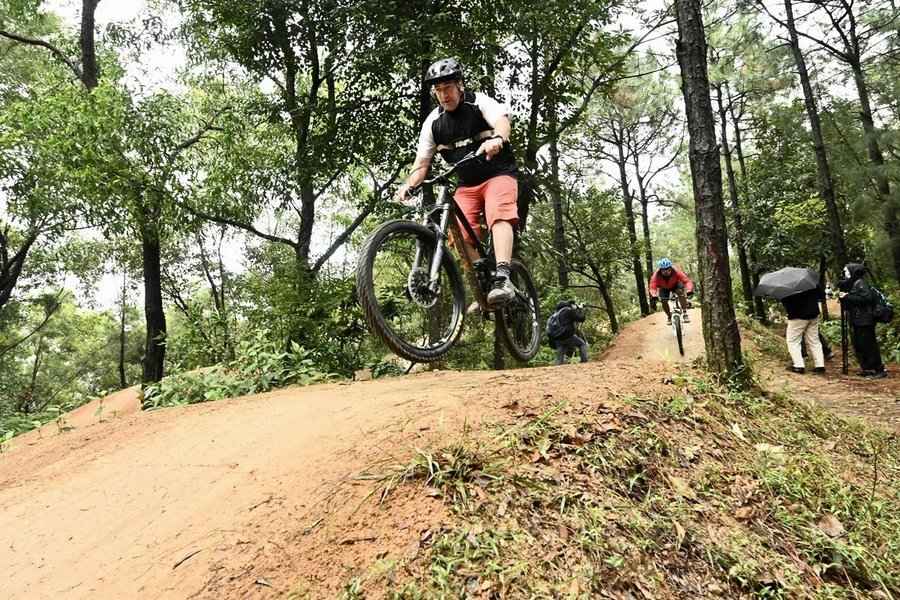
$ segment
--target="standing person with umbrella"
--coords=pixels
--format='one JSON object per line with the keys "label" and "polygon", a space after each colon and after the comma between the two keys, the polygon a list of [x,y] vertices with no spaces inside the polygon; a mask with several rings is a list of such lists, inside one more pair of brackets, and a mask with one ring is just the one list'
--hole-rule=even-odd
{"label": "standing person with umbrella", "polygon": [[770,296],[782,302],[787,313],[788,321],[786,333],[786,342],[793,363],[787,369],[794,373],[805,374],[805,365],[802,353],[802,347],[804,340],[813,360],[815,373],[825,374],[825,363],[823,349],[819,338],[818,319],[820,312],[819,303],[824,297],[824,293],[819,283],[819,274],[809,269],[788,267],[762,276],[754,294],[758,296]]}

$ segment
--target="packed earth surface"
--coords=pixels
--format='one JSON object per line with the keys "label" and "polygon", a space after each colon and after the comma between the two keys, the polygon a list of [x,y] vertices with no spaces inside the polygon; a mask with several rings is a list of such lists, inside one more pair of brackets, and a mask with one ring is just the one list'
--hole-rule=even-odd
{"label": "packed earth surface", "polygon": [[[686,336],[686,357],[680,357],[661,313],[628,325],[606,353],[588,364],[488,372],[428,372],[405,377],[287,389],[256,396],[150,412],[139,412],[137,390],[127,390],[9,444],[0,457],[0,529],[6,533],[0,556],[5,569],[3,596],[7,598],[209,598],[336,597],[353,571],[388,554],[416,555],[427,538],[451,518],[441,498],[424,494],[382,503],[384,473],[413,456],[417,449],[434,447],[492,423],[516,420],[560,400],[588,404],[663,388],[678,364],[700,358],[703,346],[699,311],[694,311]],[[824,378],[790,376],[773,361],[757,366],[772,388],[790,388],[796,395],[820,398],[830,408],[897,429],[897,378],[874,382],[840,376],[838,357]]]}

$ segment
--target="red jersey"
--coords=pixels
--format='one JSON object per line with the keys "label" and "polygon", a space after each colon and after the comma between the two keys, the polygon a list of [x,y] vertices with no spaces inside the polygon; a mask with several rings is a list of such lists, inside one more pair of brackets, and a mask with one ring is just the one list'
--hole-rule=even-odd
{"label": "red jersey", "polygon": [[659,289],[675,290],[679,283],[683,284],[685,292],[692,292],[694,286],[690,278],[684,273],[673,267],[672,274],[668,277],[664,277],[661,273],[659,269],[655,271],[650,280],[649,287],[650,296],[657,297]]}

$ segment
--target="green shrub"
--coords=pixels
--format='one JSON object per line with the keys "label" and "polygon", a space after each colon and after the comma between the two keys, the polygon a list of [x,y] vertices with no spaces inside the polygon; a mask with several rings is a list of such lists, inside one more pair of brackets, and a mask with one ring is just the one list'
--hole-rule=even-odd
{"label": "green shrub", "polygon": [[309,352],[293,342],[290,351],[280,350],[276,344],[259,333],[255,338],[242,342],[238,347],[235,361],[202,370],[187,372],[168,377],[145,390],[143,407],[147,409],[197,403],[268,391],[274,388],[293,384],[306,385],[322,381],[333,376],[318,370]]}
{"label": "green shrub", "polygon": [[878,325],[876,329],[882,356],[884,362],[900,363],[900,291],[896,291],[892,293],[886,292],[889,300],[894,306],[895,317],[892,323],[884,325]]}

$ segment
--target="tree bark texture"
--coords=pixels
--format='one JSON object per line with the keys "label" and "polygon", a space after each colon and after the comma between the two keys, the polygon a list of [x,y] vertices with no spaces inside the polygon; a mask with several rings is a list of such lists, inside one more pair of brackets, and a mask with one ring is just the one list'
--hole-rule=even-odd
{"label": "tree bark texture", "polygon": [[594,276],[593,278],[602,297],[612,333],[617,334],[620,329],[613,301],[606,283],[606,279],[598,266],[591,261],[590,266],[592,272]]}
{"label": "tree bark texture", "polygon": [[732,155],[728,137],[728,126],[727,113],[723,97],[722,85],[718,85],[717,90],[717,102],[720,119],[720,129],[721,151],[725,164],[729,187],[729,194],[733,212],[734,224],[734,239],[738,254],[738,259],[743,295],[749,311],[753,308],[753,290],[750,275],[750,268],[747,256],[740,202],[738,192],[736,178],[733,166]]}
{"label": "tree bark texture", "polygon": [[223,237],[220,236],[217,249],[220,288],[220,315],[222,320],[223,328],[224,341],[226,349],[226,356],[228,360],[234,360],[236,356],[230,325],[227,302],[228,284],[227,277],[222,256],[222,247]]}
{"label": "tree bark texture", "polygon": [[21,274],[29,251],[38,238],[39,233],[36,231],[31,233],[23,242],[21,246],[11,258],[9,254],[9,236],[7,230],[0,230],[0,310],[9,302]]}
{"label": "tree bark texture", "polygon": [[144,385],[160,381],[164,374],[166,324],[161,287],[161,251],[158,228],[154,223],[145,223],[142,229],[142,248],[145,303],[146,337],[142,381]]}
{"label": "tree bark texture", "polygon": [[898,207],[898,199],[892,196],[890,183],[885,169],[884,160],[879,140],[879,133],[875,125],[868,86],[862,66],[862,45],[858,35],[857,22],[852,2],[841,2],[846,11],[849,37],[842,34],[854,79],[860,102],[861,111],[860,116],[864,131],[867,153],[873,166],[873,173],[879,198],[884,208],[884,225],[889,239],[896,280],[900,281],[900,207]]}
{"label": "tree bark texture", "polygon": [[827,207],[832,250],[836,263],[841,267],[848,262],[848,257],[840,213],[837,203],[834,185],[821,128],[821,122],[805,59],[801,51],[792,8],[792,0],[784,0],[791,49],[801,82],[806,110],[809,121],[816,161],[820,194]]}
{"label": "tree bark texture", "polygon": [[524,164],[525,170],[524,177],[520,179],[520,191],[518,200],[520,221],[518,226],[520,230],[524,231],[531,205],[536,196],[538,184],[536,175],[538,167],[538,161],[537,156],[540,145],[538,138],[538,129],[540,112],[543,98],[543,88],[541,84],[540,51],[537,40],[533,40],[529,50],[531,73],[530,79],[531,103],[526,130],[526,137],[524,155]]}
{"label": "tree bark texture", "polygon": [[675,0],[679,33],[676,49],[682,77],[682,86],[690,137],[689,154],[695,204],[697,251],[700,276],[700,298],[702,306],[703,332],[708,366],[714,372],[727,377],[741,377],[744,371],[739,332],[733,304],[719,151],[717,147],[707,68],[707,50],[700,0]]}
{"label": "tree bark texture", "polygon": [[[558,279],[561,288],[567,288],[569,284],[568,269],[566,258],[567,257],[563,209],[562,188],[560,179],[559,162],[560,156],[557,137],[553,135],[550,140],[549,148],[551,164],[551,178],[549,191],[553,208],[554,222],[553,244],[556,256]],[[555,109],[551,111],[550,122],[551,129],[555,131],[557,122]]]}
{"label": "tree bark texture", "polygon": [[635,151],[633,155],[633,160],[641,209],[642,230],[644,243],[645,266],[646,270],[645,274],[648,278],[654,271],[652,246],[649,223],[649,199],[647,196],[647,185],[641,173],[639,155]]}
{"label": "tree bark texture", "polygon": [[120,389],[125,389],[127,386],[127,381],[125,369],[126,326],[127,292],[127,275],[123,270],[123,280],[121,302],[121,307],[119,341],[119,357],[118,366]]}
{"label": "tree bark texture", "polygon": [[[827,260],[824,254],[820,258],[819,270],[820,284],[824,289],[824,283],[826,279],[827,271]],[[820,302],[823,321],[828,321],[830,318],[827,298]]]}
{"label": "tree bark texture", "polygon": [[629,237],[630,252],[641,314],[645,316],[651,314],[645,286],[644,275],[637,238],[633,203],[634,199],[630,189],[627,171],[627,158],[624,151],[623,131],[617,130],[616,135],[618,157],[617,162],[619,170],[620,185],[622,190],[626,221]]}
{"label": "tree bark texture", "polygon": [[82,0],[82,13],[80,39],[80,47],[82,58],[82,68],[81,79],[84,86],[90,91],[98,86],[99,72],[96,58],[95,41],[95,12],[100,0]]}
{"label": "tree bark texture", "polygon": [[[745,201],[751,202],[750,198],[747,167],[743,152],[742,141],[742,136],[739,117],[735,114],[734,105],[729,93],[729,103],[731,107],[731,116],[733,123],[735,139],[735,151],[737,155]],[[759,263],[754,244],[749,244],[749,255],[751,271],[751,282],[754,290],[758,285],[760,275],[758,272],[758,267]],[[753,301],[753,308],[755,317],[763,323],[768,323],[768,318],[764,303],[761,297],[754,296]]]}
{"label": "tree bark texture", "polygon": [[[421,61],[420,65],[420,79],[421,83],[419,93],[418,125],[419,129],[424,124],[432,109],[432,103],[430,86],[425,83],[430,62],[426,59]],[[435,202],[434,186],[430,185],[423,186],[423,202],[425,206],[433,206]],[[430,43],[428,47],[430,50]]]}
{"label": "tree bark texture", "polygon": [[852,61],[851,66],[860,102],[861,109],[860,116],[863,127],[866,147],[874,178],[879,199],[884,209],[884,224],[890,243],[892,260],[896,278],[900,282],[900,223],[897,199],[892,197],[890,183],[886,173],[884,159],[879,142],[879,135],[875,126],[868,87],[860,61]]}

